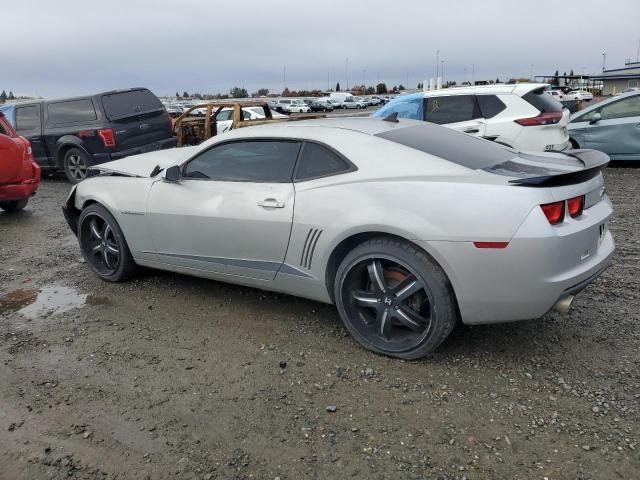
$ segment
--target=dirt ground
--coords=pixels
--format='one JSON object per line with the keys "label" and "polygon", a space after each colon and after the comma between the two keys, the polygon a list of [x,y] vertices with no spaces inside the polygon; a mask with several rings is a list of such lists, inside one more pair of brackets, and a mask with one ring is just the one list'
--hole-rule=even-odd
{"label": "dirt ground", "polygon": [[613,267],[577,297],[570,315],[550,314],[539,320],[506,325],[459,328],[431,359],[409,363],[370,354],[349,338],[333,307],[286,296],[163,272],[145,271],[135,280],[116,285],[99,281],[82,261],[76,242],[59,211],[70,186],[61,179],[46,178],[25,212],[15,215],[0,214],[0,479],[347,479],[640,479],[640,293],[640,169],[610,168],[606,173],[607,189],[617,209],[611,226],[618,246]]}

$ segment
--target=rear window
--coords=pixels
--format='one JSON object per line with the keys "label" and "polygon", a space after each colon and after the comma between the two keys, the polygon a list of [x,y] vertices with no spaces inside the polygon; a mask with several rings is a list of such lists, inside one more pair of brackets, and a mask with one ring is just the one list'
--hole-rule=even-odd
{"label": "rear window", "polygon": [[564,106],[551,96],[544,94],[545,89],[543,87],[538,89],[530,91],[522,97],[523,99],[536,108],[542,113],[555,112],[561,112]]}
{"label": "rear window", "polygon": [[296,168],[294,180],[302,180],[333,175],[351,170],[350,164],[348,164],[334,152],[323,146],[312,143],[305,143],[301,158]]}
{"label": "rear window", "polygon": [[51,103],[47,106],[47,123],[52,125],[59,124],[78,123],[96,120],[96,114],[94,106],[90,99],[75,100]]}
{"label": "rear window", "polygon": [[31,105],[33,106],[16,107],[16,131],[22,135],[27,135],[40,133],[41,129],[40,122],[40,105]]}
{"label": "rear window", "polygon": [[421,125],[389,130],[376,135],[376,136],[444,159],[462,166],[473,169],[482,169],[511,160],[517,156],[515,151],[496,144],[490,141],[464,134],[447,128],[426,123]]}
{"label": "rear window", "polygon": [[114,93],[102,96],[102,100],[107,117],[112,120],[138,115],[160,110],[164,110],[164,106],[160,101],[153,93],[146,89],[138,90]]}

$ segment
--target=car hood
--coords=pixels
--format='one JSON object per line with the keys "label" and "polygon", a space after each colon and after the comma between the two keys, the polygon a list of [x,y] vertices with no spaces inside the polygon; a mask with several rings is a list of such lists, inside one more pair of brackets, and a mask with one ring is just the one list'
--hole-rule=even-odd
{"label": "car hood", "polygon": [[114,173],[138,177],[150,177],[153,170],[157,167],[161,169],[165,169],[171,166],[180,164],[187,160],[199,150],[199,147],[182,147],[156,151],[148,153],[126,157],[122,159],[109,162],[94,166],[91,168],[104,173]]}

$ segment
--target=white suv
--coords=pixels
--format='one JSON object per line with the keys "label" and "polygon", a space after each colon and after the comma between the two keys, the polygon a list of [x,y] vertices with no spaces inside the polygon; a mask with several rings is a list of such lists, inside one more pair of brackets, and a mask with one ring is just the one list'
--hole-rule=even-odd
{"label": "white suv", "polygon": [[385,118],[397,112],[397,117],[423,120],[442,125],[472,135],[488,139],[524,151],[563,150],[570,146],[567,125],[570,114],[560,103],[545,92],[546,84],[503,84],[450,88],[400,96],[375,112],[372,116]]}

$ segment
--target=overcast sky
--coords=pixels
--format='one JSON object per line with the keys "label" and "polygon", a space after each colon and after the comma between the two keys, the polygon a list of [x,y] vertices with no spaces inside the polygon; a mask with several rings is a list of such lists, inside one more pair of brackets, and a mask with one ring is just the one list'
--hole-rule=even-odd
{"label": "overcast sky", "polygon": [[343,88],[358,83],[376,84],[378,79],[390,86],[408,82],[414,88],[419,81],[436,75],[436,50],[444,64],[444,80],[462,81],[470,78],[473,67],[475,80],[529,76],[532,63],[535,75],[552,74],[555,70],[591,73],[601,71],[604,51],[608,68],[622,67],[626,59],[636,59],[640,34],[640,0],[583,0],[579,2],[492,0],[453,1],[393,0],[138,0],[99,2],[81,0],[0,0],[2,47],[0,57],[0,88],[19,94],[36,94],[48,97],[82,94],[135,86],[147,86],[159,95],[173,94],[176,90],[207,93],[226,92],[233,86],[243,86],[251,92],[263,87],[280,93],[285,81],[290,89],[334,87],[338,80]]}

